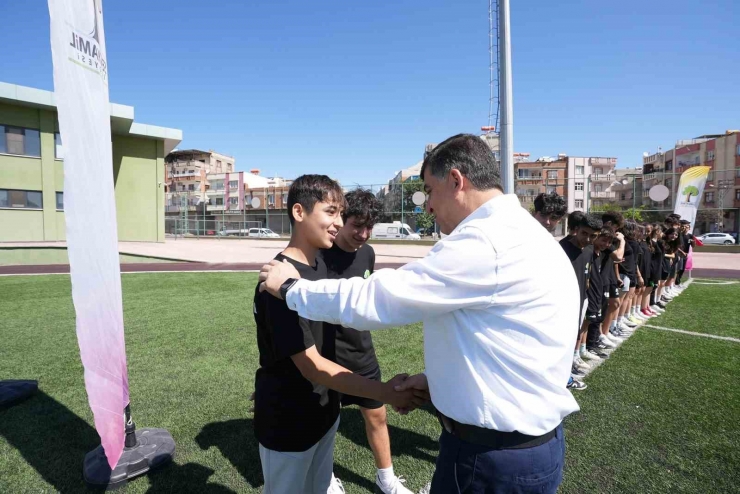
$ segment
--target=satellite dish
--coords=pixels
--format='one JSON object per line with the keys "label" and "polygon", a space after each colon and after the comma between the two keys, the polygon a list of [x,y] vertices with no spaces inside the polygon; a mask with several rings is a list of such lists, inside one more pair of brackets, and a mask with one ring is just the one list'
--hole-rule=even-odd
{"label": "satellite dish", "polygon": [[648,157],[649,155],[649,153],[647,152],[643,152],[643,157]]}
{"label": "satellite dish", "polygon": [[670,194],[669,188],[664,185],[660,184],[652,187],[649,191],[649,195],[650,199],[657,202],[661,202],[667,199]]}
{"label": "satellite dish", "polygon": [[252,208],[256,209],[259,208],[261,203],[259,198],[254,196],[250,203],[252,207]]}
{"label": "satellite dish", "polygon": [[424,204],[426,200],[426,195],[424,192],[418,191],[412,195],[412,201],[415,205],[420,206]]}

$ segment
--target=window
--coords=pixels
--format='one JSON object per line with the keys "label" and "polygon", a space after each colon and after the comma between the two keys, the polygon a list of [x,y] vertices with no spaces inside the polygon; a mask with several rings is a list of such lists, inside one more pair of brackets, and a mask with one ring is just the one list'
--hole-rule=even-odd
{"label": "window", "polygon": [[602,192],[602,185],[600,184],[596,184],[594,189],[596,193],[597,192]]}
{"label": "window", "polygon": [[575,170],[576,175],[584,175],[584,166],[577,166],[576,165]]}
{"label": "window", "polygon": [[739,156],[740,156],[740,144],[738,144],[736,150],[736,155]]}
{"label": "window", "polygon": [[666,179],[665,182],[665,186],[670,189],[672,188],[672,179]]}
{"label": "window", "polygon": [[63,192],[56,192],[56,208],[59,212],[64,210],[63,199]]}
{"label": "window", "polygon": [[705,195],[705,203],[710,203],[714,202],[714,192],[706,192]]}
{"label": "window", "polygon": [[583,191],[584,189],[584,183],[582,182],[575,182],[575,190],[578,191]]}
{"label": "window", "polygon": [[602,174],[602,169],[600,168],[594,168],[593,174],[598,175]]}
{"label": "window", "polygon": [[233,164],[231,163],[227,163],[227,171],[229,172],[233,171]]}
{"label": "window", "polygon": [[671,171],[673,168],[673,160],[667,160],[665,163],[665,170],[667,171]]}
{"label": "window", "polygon": [[13,190],[5,189],[0,189],[0,208],[34,209],[43,209],[42,192],[38,191]]}
{"label": "window", "polygon": [[55,144],[55,159],[63,160],[64,156],[61,137],[62,136],[58,132],[54,134]]}
{"label": "window", "polygon": [[575,208],[583,208],[583,200],[579,199],[576,199],[575,202]]}
{"label": "window", "polygon": [[190,191],[194,191],[195,189],[194,184],[188,184],[188,190]]}
{"label": "window", "polygon": [[222,162],[220,160],[216,160],[216,163],[217,169],[221,169],[222,165]]}
{"label": "window", "polygon": [[195,170],[193,169],[191,169],[187,171],[189,172],[187,173],[191,174],[195,174]]}
{"label": "window", "polygon": [[736,178],[740,178],[740,168],[737,168],[736,171]]}
{"label": "window", "polygon": [[273,194],[268,194],[268,204],[274,206],[275,202],[275,195]]}
{"label": "window", "polygon": [[737,189],[735,192],[735,199],[736,201],[740,201],[740,189]]}
{"label": "window", "polygon": [[0,153],[3,153],[36,157],[40,157],[40,134],[38,130],[28,129],[16,127],[0,125]]}
{"label": "window", "polygon": [[387,232],[389,234],[398,234],[399,230],[397,227],[388,227]]}
{"label": "window", "polygon": [[546,190],[547,193],[549,194],[556,193],[556,187],[547,187]]}
{"label": "window", "polygon": [[216,200],[216,205],[219,206],[223,206],[224,204],[224,198],[222,197],[217,197]]}
{"label": "window", "polygon": [[709,150],[711,151],[707,151],[707,156],[706,160],[709,161],[714,161],[715,159],[715,151],[713,150]]}
{"label": "window", "polygon": [[282,205],[287,208],[288,196],[288,194],[284,192],[282,195]]}
{"label": "window", "polygon": [[219,181],[214,183],[215,190],[223,190],[224,188],[224,183],[221,181]]}
{"label": "window", "polygon": [[620,196],[620,200],[622,201],[626,200],[626,195],[625,193],[621,193]]}
{"label": "window", "polygon": [[557,170],[549,170],[547,174],[547,178],[552,180],[556,180],[558,178],[558,174]]}
{"label": "window", "polygon": [[238,197],[230,197],[229,200],[229,204],[233,206],[237,206],[238,204]]}
{"label": "window", "polygon": [[712,172],[710,171],[707,176],[707,182],[714,182],[714,172]]}
{"label": "window", "polygon": [[238,188],[238,181],[236,180],[231,180],[233,181],[229,181],[229,188],[232,189]]}

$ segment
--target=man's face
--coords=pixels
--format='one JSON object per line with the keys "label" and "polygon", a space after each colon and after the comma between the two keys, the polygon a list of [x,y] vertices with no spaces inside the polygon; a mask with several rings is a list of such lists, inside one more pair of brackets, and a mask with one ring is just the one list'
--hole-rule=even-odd
{"label": "man's face", "polygon": [[593,242],[594,248],[598,251],[602,251],[607,249],[612,243],[613,237],[605,235],[601,235],[596,238]]}
{"label": "man's face", "polygon": [[339,204],[335,202],[322,201],[315,204],[311,212],[303,211],[300,223],[302,231],[312,248],[327,249],[332,247],[335,238],[343,224],[341,216],[341,208]]}
{"label": "man's face", "polygon": [[450,173],[443,180],[439,180],[428,171],[424,172],[424,190],[427,195],[427,199],[425,204],[426,212],[435,215],[436,222],[439,226],[441,232],[447,235],[452,232],[459,222],[455,220],[453,214],[457,206],[455,199],[455,185]]}
{"label": "man's face", "polygon": [[555,230],[555,229],[562,219],[562,217],[550,214],[544,214],[540,212],[535,211],[533,215],[536,220],[547,230],[551,232]]}
{"label": "man's face", "polygon": [[592,241],[596,238],[597,232],[591,228],[584,226],[576,228],[573,236],[575,244],[582,249],[594,242]]}
{"label": "man's face", "polygon": [[337,234],[337,237],[342,239],[343,243],[355,250],[359,249],[363,245],[365,244],[372,234],[373,224],[366,221],[362,218],[353,216],[348,218]]}
{"label": "man's face", "polygon": [[682,229],[683,233],[688,233],[689,231],[689,226],[691,225],[685,224],[683,226],[682,224]]}

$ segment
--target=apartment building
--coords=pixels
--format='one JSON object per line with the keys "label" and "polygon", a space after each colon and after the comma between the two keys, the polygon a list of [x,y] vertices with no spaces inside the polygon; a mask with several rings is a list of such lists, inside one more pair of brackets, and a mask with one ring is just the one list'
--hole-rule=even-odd
{"label": "apartment building", "polygon": [[514,157],[515,191],[523,206],[529,208],[533,203],[536,196],[544,191],[548,193],[555,192],[564,197],[567,193],[567,173],[568,163],[567,158],[563,154],[557,158],[542,157],[535,161],[528,161],[529,153],[516,153]]}
{"label": "apartment building", "polygon": [[617,163],[617,158],[609,157],[567,157],[567,193],[568,211],[588,211],[592,205],[601,205],[615,201],[616,194],[612,189],[616,178],[615,171]]}

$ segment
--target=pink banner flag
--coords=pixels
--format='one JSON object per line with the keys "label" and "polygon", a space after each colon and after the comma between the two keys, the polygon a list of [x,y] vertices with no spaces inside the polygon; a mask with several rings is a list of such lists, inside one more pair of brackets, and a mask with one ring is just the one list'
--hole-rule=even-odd
{"label": "pink banner flag", "polygon": [[693,249],[690,245],[689,249],[689,253],[688,251],[685,267],[685,270],[690,271],[693,269]]}
{"label": "pink banner flag", "polygon": [[113,470],[121,455],[124,443],[124,408],[129,401],[123,319],[112,159],[108,75],[101,0],[48,0],[50,19],[55,98],[60,132],[64,149],[64,197],[67,245],[71,272],[72,296],[76,314],[76,327],[87,392],[94,419],[109,465]]}

